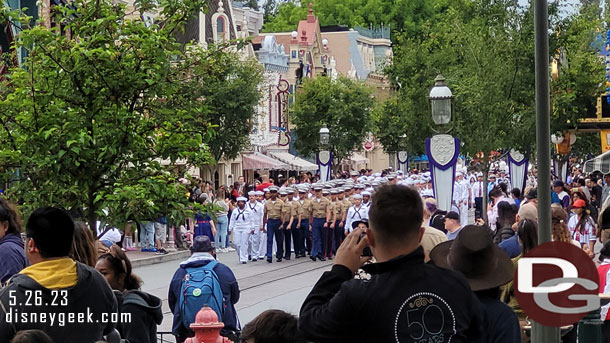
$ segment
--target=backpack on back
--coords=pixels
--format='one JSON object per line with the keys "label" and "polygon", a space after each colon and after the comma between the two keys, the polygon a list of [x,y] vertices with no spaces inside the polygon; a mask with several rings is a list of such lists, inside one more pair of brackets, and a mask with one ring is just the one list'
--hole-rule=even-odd
{"label": "backpack on back", "polygon": [[213,260],[202,267],[186,268],[186,274],[182,281],[180,295],[180,310],[183,324],[186,328],[190,328],[190,324],[194,322],[196,314],[200,311],[203,306],[206,305],[214,310],[218,316],[218,320],[221,321],[224,313],[223,296],[218,277],[213,268],[217,265],[217,261]]}

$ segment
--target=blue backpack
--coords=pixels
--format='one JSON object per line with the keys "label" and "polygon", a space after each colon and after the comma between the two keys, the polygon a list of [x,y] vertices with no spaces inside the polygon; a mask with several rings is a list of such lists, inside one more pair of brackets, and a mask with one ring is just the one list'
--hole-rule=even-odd
{"label": "blue backpack", "polygon": [[218,319],[221,323],[224,312],[223,295],[217,274],[212,269],[217,265],[217,261],[213,260],[202,267],[186,268],[186,274],[182,281],[180,295],[180,310],[183,324],[186,328],[190,328],[190,324],[194,322],[196,315],[205,304],[214,310],[218,316]]}

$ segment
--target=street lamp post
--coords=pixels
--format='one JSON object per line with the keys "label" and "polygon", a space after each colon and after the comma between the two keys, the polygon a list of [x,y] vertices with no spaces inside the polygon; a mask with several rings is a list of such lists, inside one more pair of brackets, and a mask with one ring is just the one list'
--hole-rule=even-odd
{"label": "street lamp post", "polygon": [[402,171],[403,175],[406,175],[408,171],[408,154],[406,150],[406,134],[403,134],[400,138],[399,145],[398,143],[399,150],[397,153],[397,170],[398,170]]}
{"label": "street lamp post", "polygon": [[[539,190],[538,195],[538,239],[540,244],[551,241],[551,213],[550,208],[551,202],[550,181],[550,109],[549,72],[548,16],[548,0],[535,0],[534,5],[535,49],[535,70],[537,143],[538,183]],[[547,327],[534,322],[532,326],[532,343],[558,342],[560,338],[560,328]]]}
{"label": "street lamp post", "polygon": [[329,181],[332,170],[332,154],[329,150],[330,144],[330,130],[324,124],[319,131],[319,138],[320,150],[317,157],[317,161],[319,169],[320,175],[320,181],[323,182]]}
{"label": "street lamp post", "polygon": [[430,166],[430,170],[432,178],[434,195],[436,199],[439,208],[446,211],[450,211],[451,209],[455,172],[460,149],[460,140],[448,134],[451,129],[449,126],[453,111],[453,95],[446,83],[445,79],[442,75],[438,75],[435,79],[435,84],[432,88],[429,94],[429,98],[432,118],[434,122],[440,129],[439,133],[430,138],[426,138],[426,149]]}

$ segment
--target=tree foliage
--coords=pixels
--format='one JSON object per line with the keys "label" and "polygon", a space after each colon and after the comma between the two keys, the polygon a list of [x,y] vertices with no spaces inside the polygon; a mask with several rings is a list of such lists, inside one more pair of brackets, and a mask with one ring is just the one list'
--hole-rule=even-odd
{"label": "tree foliage", "polygon": [[[390,99],[379,112],[377,136],[388,149],[396,149],[395,137],[406,132],[408,151],[412,154],[422,153],[424,148],[423,137],[433,134],[431,118],[427,97],[436,74],[443,74],[455,96],[452,134],[463,140],[462,154],[473,157],[482,152],[484,162],[491,151],[515,147],[524,151],[534,142],[534,97],[533,32],[531,11],[517,7],[514,1],[478,1],[459,1],[450,5],[444,14],[436,15],[433,22],[423,30],[421,37],[411,37],[405,34],[399,36],[394,47],[394,61],[387,71],[391,78],[400,88],[395,99]],[[484,170],[488,163],[483,163],[479,168]],[[398,128],[387,123],[398,123]]]}
{"label": "tree foliage", "polygon": [[[67,208],[79,213],[93,228],[98,217],[119,226],[127,219],[150,220],[163,213],[175,219],[187,209],[186,187],[178,181],[188,166],[204,164],[212,160],[208,145],[214,134],[211,116],[220,109],[217,102],[201,97],[201,84],[248,76],[234,67],[231,71],[211,73],[209,68],[216,67],[210,58],[222,59],[226,63],[236,57],[217,49],[206,51],[189,45],[185,48],[174,39],[188,19],[203,8],[204,1],[165,0],[136,2],[136,13],[126,13],[123,3],[106,0],[92,1],[76,0],[69,6],[54,6],[53,22],[63,24],[50,29],[40,26],[28,27],[29,19],[19,12],[4,8],[0,14],[5,19],[23,27],[16,44],[27,50],[28,56],[23,66],[10,69],[0,100],[0,158],[7,180],[13,172],[20,176],[7,190],[8,195],[21,203],[26,214],[36,207],[51,205]],[[162,20],[150,25],[136,18],[145,11],[158,11]],[[240,95],[235,94],[233,100],[236,104]]]}
{"label": "tree foliage", "polygon": [[318,17],[322,26],[333,25],[362,26],[367,27],[372,26],[390,25],[394,32],[403,32],[410,36],[418,36],[434,15],[443,11],[449,1],[445,0],[312,0],[314,1],[283,2],[276,6],[274,11],[275,17],[265,18],[264,32],[283,32],[296,30],[299,21],[306,18],[309,3],[312,2],[315,13]]}
{"label": "tree foliage", "polygon": [[297,98],[291,109],[291,117],[292,123],[296,126],[295,131],[298,138],[294,144],[299,154],[308,155],[319,152],[319,130],[325,124],[331,132],[330,146],[329,150],[333,153],[335,165],[339,164],[341,160],[347,158],[357,146],[361,144],[370,129],[370,113],[375,101],[372,96],[372,90],[361,82],[342,77],[334,81],[327,77],[320,77],[304,81],[302,89],[297,93]]}

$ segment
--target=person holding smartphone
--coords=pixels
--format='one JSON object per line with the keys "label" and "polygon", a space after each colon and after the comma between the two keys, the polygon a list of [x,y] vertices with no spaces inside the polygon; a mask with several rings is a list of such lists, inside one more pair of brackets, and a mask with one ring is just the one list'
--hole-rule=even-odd
{"label": "person holding smartphone", "polygon": [[[299,318],[299,328],[310,342],[411,342],[415,338],[419,341],[486,342],[483,309],[464,276],[454,271],[424,263],[424,251],[420,244],[423,233],[423,203],[416,189],[398,185],[386,185],[378,188],[373,196],[369,214],[368,228],[364,231],[360,225],[346,237],[337,252],[332,269],[322,275],[302,305]],[[354,279],[354,275],[360,267],[371,277],[366,279]],[[363,265],[372,258],[363,256],[367,244],[377,262]],[[362,322],[362,318],[367,318],[367,324],[355,327],[354,323]]]}

